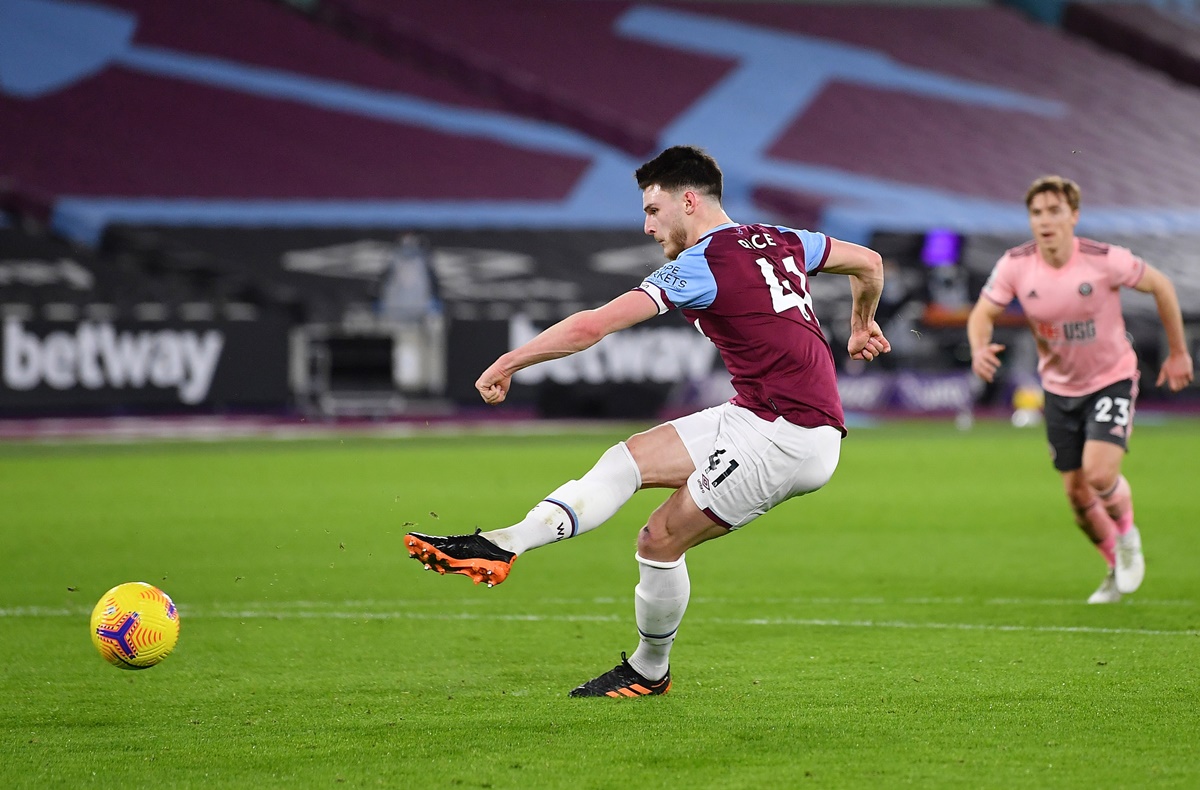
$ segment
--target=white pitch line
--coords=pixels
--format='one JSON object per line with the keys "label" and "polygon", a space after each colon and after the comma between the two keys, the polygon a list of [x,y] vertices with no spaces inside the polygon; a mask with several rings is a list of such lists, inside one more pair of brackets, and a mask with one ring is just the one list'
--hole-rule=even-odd
{"label": "white pitch line", "polygon": [[[785,606],[795,607],[816,606],[954,606],[1018,607],[1022,606],[1092,608],[1083,598],[1049,599],[938,597],[910,597],[890,599],[883,597],[757,597],[735,598],[691,596],[690,605]],[[433,607],[453,608],[460,607],[493,606],[495,602],[486,591],[479,590],[483,594],[449,599],[444,598],[376,599],[273,601],[263,605],[267,609],[390,609],[414,607],[427,609]],[[607,606],[630,607],[631,596],[597,596],[593,597],[547,597],[538,599],[538,603],[547,606]],[[1145,607],[1194,607],[1200,602],[1189,599],[1162,599],[1144,598],[1127,600],[1122,606]]]}
{"label": "white pitch line", "polygon": [[52,445],[73,444],[150,444],[164,442],[210,442],[232,440],[288,441],[346,439],[395,439],[478,437],[553,437],[566,435],[601,436],[644,430],[644,426],[636,422],[614,423],[600,420],[544,421],[521,419],[506,421],[457,420],[434,417],[421,423],[415,418],[389,422],[306,422],[284,421],[268,418],[232,418],[202,416],[196,417],[161,418],[147,417],[12,420],[0,422],[0,442]]}
{"label": "white pitch line", "polygon": [[[860,628],[877,628],[915,630],[951,630],[974,631],[1159,636],[1200,636],[1200,629],[1171,630],[1086,626],[1064,626],[855,620],[812,618],[711,618],[695,616],[687,620],[691,624],[758,626]],[[627,615],[562,615],[473,613],[455,612],[442,613],[423,611],[347,611],[332,610],[311,611],[255,609],[249,610],[180,611],[182,618],[251,620],[256,619],[282,620],[303,619],[383,620],[542,622],[618,622],[627,619]],[[88,612],[65,608],[21,607],[0,610],[0,618],[68,616],[83,617]]]}
{"label": "white pitch line", "polygon": [[1077,626],[1047,626],[959,623],[916,622],[788,618],[770,618],[740,619],[709,618],[701,621],[712,624],[747,625],[819,626],[906,629],[952,630],[1015,632],[1106,634],[1154,635],[1177,636],[1200,636],[1200,630],[1170,630]]}

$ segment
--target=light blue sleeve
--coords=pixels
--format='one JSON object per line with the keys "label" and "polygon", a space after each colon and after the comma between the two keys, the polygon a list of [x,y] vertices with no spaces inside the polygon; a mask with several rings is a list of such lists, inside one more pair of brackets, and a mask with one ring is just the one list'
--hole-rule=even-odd
{"label": "light blue sleeve", "polygon": [[798,236],[805,252],[805,273],[811,273],[823,264],[827,256],[827,248],[830,243],[827,236],[822,233],[782,226],[774,226],[782,233],[791,233]]}
{"label": "light blue sleeve", "polygon": [[711,305],[717,294],[717,285],[704,253],[709,243],[707,238],[700,244],[686,250],[675,260],[666,264],[646,278],[643,284],[659,289],[669,302],[669,307],[676,309],[704,309]]}

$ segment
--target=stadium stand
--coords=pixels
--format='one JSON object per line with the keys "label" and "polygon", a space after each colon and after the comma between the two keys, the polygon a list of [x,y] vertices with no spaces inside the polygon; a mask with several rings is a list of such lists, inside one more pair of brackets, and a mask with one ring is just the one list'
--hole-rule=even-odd
{"label": "stadium stand", "polygon": [[1111,51],[1120,53],[1189,85],[1200,87],[1200,6],[1181,2],[1178,7],[1133,3],[1073,3],[1065,5],[1062,18],[1062,29],[1086,38]]}
{"label": "stadium stand", "polygon": [[[25,200],[51,205],[56,229],[93,245],[108,222],[187,224],[629,227],[627,166],[654,143],[686,138],[704,143],[728,164],[733,209],[756,210],[755,195],[776,206],[786,192],[803,211],[817,201],[821,220],[850,233],[949,224],[965,231],[1019,229],[1023,220],[1011,205],[1031,176],[1049,169],[1066,170],[1084,185],[1089,206],[1115,210],[1093,217],[1103,227],[1171,232],[1200,226],[1200,155],[1192,139],[1200,98],[1192,91],[1005,9],[993,7],[870,7],[726,3],[641,6],[620,2],[567,3],[548,0],[393,5],[372,0],[328,0],[315,7],[339,25],[340,33],[274,3],[219,0],[199,6],[118,0],[100,6],[109,27],[67,12],[77,5],[7,0],[25,13],[3,27],[14,37],[37,17],[94,58],[59,55],[48,84],[8,63],[0,99],[7,144],[0,153],[0,170]],[[504,36],[492,35],[508,19],[522,19]],[[737,112],[713,110],[728,98]]]}
{"label": "stadium stand", "polygon": [[[644,155],[676,141],[702,144],[720,159],[727,173],[726,204],[733,216],[769,218],[864,242],[884,233],[919,239],[933,227],[963,236],[966,252],[1018,240],[1028,232],[1019,198],[1033,176],[1056,170],[1082,183],[1086,208],[1080,231],[1156,251],[1174,276],[1195,265],[1191,243],[1200,233],[1199,94],[1196,89],[1008,8],[976,3],[861,6],[738,2],[668,3],[446,0],[435,4],[356,0],[213,0],[209,2],[1,0],[0,25],[0,209],[6,216],[0,262],[70,260],[97,271],[92,294],[33,285],[14,262],[0,298],[7,314],[47,319],[47,304],[109,305],[119,320],[135,320],[138,305],[159,305],[172,322],[266,318],[269,327],[331,327],[370,317],[389,245],[399,232],[416,231],[435,242],[438,277],[467,272],[486,288],[447,288],[448,337],[477,345],[604,298],[654,262],[638,244],[640,223],[630,173]],[[588,282],[580,264],[618,265],[580,295],[569,281]],[[1200,305],[1199,285],[1179,276],[1186,310]],[[470,395],[467,374],[451,369],[448,379]],[[307,256],[323,269],[290,266],[295,255]],[[523,303],[509,296],[521,288],[542,289]],[[482,346],[459,356],[475,362],[491,350]]]}

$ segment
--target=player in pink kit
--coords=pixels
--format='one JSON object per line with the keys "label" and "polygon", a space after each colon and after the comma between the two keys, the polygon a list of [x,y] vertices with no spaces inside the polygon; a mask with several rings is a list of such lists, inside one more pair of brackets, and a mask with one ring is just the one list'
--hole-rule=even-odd
{"label": "player in pink kit", "polygon": [[1131,489],[1120,469],[1133,423],[1138,384],[1137,357],[1127,335],[1119,298],[1122,286],[1154,295],[1170,349],[1156,382],[1178,392],[1193,380],[1193,362],[1188,351],[1178,298],[1171,280],[1126,249],[1076,237],[1074,229],[1079,217],[1080,191],[1072,181],[1053,175],[1036,180],[1027,191],[1026,200],[1034,240],[1008,251],[1000,258],[967,321],[974,373],[991,383],[1001,363],[998,355],[1005,347],[992,342],[994,322],[1012,300],[1017,298],[1034,332],[1039,358],[1038,369],[1046,396],[1046,426],[1053,463],[1060,472],[1077,523],[1096,545],[1110,570],[1088,603],[1112,603],[1141,586],[1145,568],[1139,531],[1134,522]]}
{"label": "player in pink kit", "polygon": [[410,555],[440,573],[458,573],[490,585],[504,581],[516,556],[534,548],[579,535],[604,523],[640,488],[675,488],[638,534],[636,556],[640,579],[635,589],[635,616],[640,638],[635,652],[613,669],[571,691],[571,696],[631,697],[664,694],[670,687],[669,654],[691,593],[684,553],[698,544],[729,534],[787,499],[815,491],[829,480],[838,462],[844,428],[833,355],[815,315],[807,280],[819,272],[849,275],[853,300],[849,355],[868,362],[891,349],[874,318],[883,283],[882,262],[877,252],[818,233],[771,225],[738,225],[721,208],[722,174],[715,160],[698,148],[679,146],[668,149],[635,171],[645,214],[644,230],[661,245],[669,262],[636,287],[597,309],[575,313],[494,362],[475,384],[489,405],[504,401],[515,371],[584,350],[608,335],[676,308],[717,346],[737,392],[732,401],[658,426],[611,447],[588,473],[557,488],[515,525],[489,532],[445,537],[409,533],[406,540]]}

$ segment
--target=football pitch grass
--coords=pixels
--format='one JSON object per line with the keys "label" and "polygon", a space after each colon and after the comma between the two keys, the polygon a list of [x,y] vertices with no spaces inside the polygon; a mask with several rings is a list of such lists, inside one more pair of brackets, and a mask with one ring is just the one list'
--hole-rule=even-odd
{"label": "football pitch grass", "polygon": [[[641,491],[613,520],[593,533],[519,557],[509,581],[493,589],[422,571],[401,545],[407,529],[449,534],[507,524],[637,426],[613,426],[562,435],[331,439],[293,442],[0,445],[0,631],[7,654],[0,667],[0,782],[7,787],[781,788],[786,787],[1200,787],[1200,589],[1196,469],[1200,423],[1177,418],[1139,424],[1125,469],[1133,484],[1149,569],[1142,590],[1114,606],[1084,604],[1103,576],[1103,562],[1074,525],[1039,431],[985,423],[966,433],[936,422],[853,429],[834,480],[819,493],[789,502],[737,533],[689,552],[692,600],[672,655],[674,687],[666,697],[625,700],[567,698],[570,688],[613,666],[633,646],[634,535],[665,491]],[[179,605],[183,630],[177,650],[162,665],[140,673],[115,669],[99,658],[87,634],[90,609],[108,587],[136,579],[162,586]]]}

